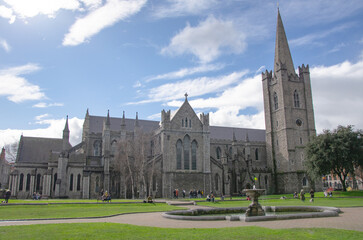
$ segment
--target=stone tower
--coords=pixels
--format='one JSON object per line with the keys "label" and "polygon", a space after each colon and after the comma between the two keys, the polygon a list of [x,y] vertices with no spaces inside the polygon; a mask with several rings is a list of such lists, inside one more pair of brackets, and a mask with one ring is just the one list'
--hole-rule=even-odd
{"label": "stone tower", "polygon": [[309,70],[309,66],[302,65],[299,69],[299,75],[296,74],[290,52],[284,28],[279,11],[278,12],[277,21],[275,51],[274,70],[269,72],[262,73],[266,131],[266,147],[268,167],[272,169],[273,173],[274,188],[273,191],[277,193],[288,193],[298,191],[303,187],[310,188],[312,183],[308,180],[303,164],[304,154],[304,147],[311,137],[316,134],[315,128],[312,97]]}

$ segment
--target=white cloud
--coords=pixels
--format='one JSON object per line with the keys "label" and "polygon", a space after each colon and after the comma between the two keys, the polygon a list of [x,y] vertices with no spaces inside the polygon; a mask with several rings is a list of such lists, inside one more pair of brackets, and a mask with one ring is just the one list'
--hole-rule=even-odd
{"label": "white cloud", "polygon": [[227,87],[232,84],[240,80],[248,71],[242,71],[240,72],[234,72],[230,74],[216,77],[203,77],[181,81],[174,83],[170,83],[166,84],[150,89],[147,95],[149,99],[138,102],[132,103],[128,104],[138,104],[154,102],[163,101],[173,100],[182,98],[186,92],[191,96],[195,97],[210,93],[220,92]]}
{"label": "white cloud", "polygon": [[146,2],[146,0],[109,0],[106,4],[89,13],[89,14],[82,18],[79,18],[71,27],[68,32],[65,36],[63,40],[63,45],[68,46],[73,46],[78,45],[88,40],[94,35],[98,33],[103,29],[112,25],[121,20],[123,20],[139,12]]}
{"label": "white cloud", "polygon": [[342,63],[331,66],[319,66],[311,68],[311,77],[316,126],[318,133],[324,129],[331,129],[335,128],[339,125],[354,125],[358,128],[363,129],[363,113],[362,109],[363,95],[362,96],[363,83],[362,79],[363,73],[363,60],[358,61],[360,62],[352,63],[347,61]]}
{"label": "white cloud", "polygon": [[39,115],[35,117],[35,120],[39,121],[50,116],[50,115],[46,113],[46,114]]}
{"label": "white cloud", "polygon": [[6,40],[2,39],[0,39],[0,45],[6,52],[10,52],[11,48],[7,42]]}
{"label": "white cloud", "polygon": [[15,14],[14,16],[13,14],[13,10],[10,8],[6,8],[8,7],[2,6],[0,4],[0,17],[6,18],[9,19],[9,24],[15,23],[14,22],[16,18]]}
{"label": "white cloud", "polygon": [[175,17],[187,15],[196,15],[205,13],[208,9],[210,9],[214,7],[218,4],[218,0],[167,0],[168,4],[164,4],[156,7],[155,9],[154,16],[158,17],[159,18],[171,17]]}
{"label": "white cloud", "polygon": [[177,55],[188,54],[192,54],[199,58],[200,62],[205,63],[213,61],[220,56],[222,51],[238,54],[243,52],[246,47],[245,35],[235,28],[233,21],[225,21],[217,19],[211,15],[205,21],[201,22],[196,27],[192,27],[188,24],[184,29],[172,38],[170,44],[161,51],[162,54]]}
{"label": "white cloud", "polygon": [[319,32],[320,33],[315,33],[309,34],[299,38],[289,41],[289,45],[292,46],[298,46],[312,44],[312,43],[317,44],[318,40],[320,40],[329,36],[336,33],[343,31],[349,27],[351,26],[349,25],[342,25],[328,30]]}
{"label": "white cloud", "polygon": [[[38,128],[29,130],[17,129],[8,129],[0,130],[0,135],[2,136],[0,139],[0,146],[4,146],[4,145],[13,143],[14,142],[19,141],[21,134],[25,136],[39,137],[56,138],[62,138],[62,135],[65,124],[65,118],[59,119],[43,119],[48,116],[37,116],[41,119],[36,123],[47,125],[45,128]],[[69,119],[70,138],[70,142],[73,146],[81,141],[82,127],[84,120],[75,117]]]}
{"label": "white cloud", "polygon": [[[263,129],[265,125],[264,124],[263,99],[261,77],[261,75],[257,75],[243,80],[237,85],[224,90],[223,93],[215,97],[205,99],[201,98],[189,101],[192,107],[196,109],[217,109],[210,112],[210,124],[220,126],[228,126],[250,128],[258,128]],[[168,106],[177,107],[181,106],[182,101],[171,101],[167,103]],[[247,109],[247,108],[255,110],[248,114],[242,114],[241,111]]]}
{"label": "white cloud", "polygon": [[3,0],[12,10],[19,18],[31,18],[42,14],[54,19],[56,12],[62,9],[69,10],[77,10],[81,4],[76,0],[30,0],[32,1],[26,0]]}
{"label": "white cloud", "polygon": [[196,67],[188,68],[183,68],[177,71],[171,72],[150,77],[146,78],[146,82],[149,82],[154,80],[173,79],[181,78],[195,74],[208,72],[211,71],[217,71],[223,68],[224,68],[224,64],[203,64],[201,65]]}
{"label": "white cloud", "polygon": [[0,70],[0,96],[7,96],[7,99],[13,102],[18,103],[29,100],[38,100],[46,98],[45,94],[42,91],[39,86],[33,84],[29,82],[24,78],[20,75],[31,73],[40,69],[39,65],[33,64],[29,64],[21,66],[5,69]]}
{"label": "white cloud", "polygon": [[65,105],[62,103],[49,103],[41,102],[36,104],[35,103],[32,107],[37,108],[41,108],[56,107],[60,107]]}

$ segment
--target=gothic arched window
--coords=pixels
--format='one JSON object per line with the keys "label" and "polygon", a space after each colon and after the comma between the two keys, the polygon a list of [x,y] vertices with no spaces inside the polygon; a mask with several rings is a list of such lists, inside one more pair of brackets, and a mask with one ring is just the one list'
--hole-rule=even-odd
{"label": "gothic arched window", "polygon": [[188,135],[186,135],[183,140],[183,148],[184,152],[183,150],[184,156],[184,169],[190,169],[189,163],[190,159],[190,139]]}
{"label": "gothic arched window", "polygon": [[41,174],[37,174],[36,181],[36,192],[40,191],[41,183]]}
{"label": "gothic arched window", "polygon": [[299,108],[300,106],[299,95],[296,89],[294,92],[294,96],[293,94],[294,98],[294,107]]}
{"label": "gothic arched window", "polygon": [[101,156],[101,141],[97,140],[96,140],[93,145],[94,155],[95,156]]}
{"label": "gothic arched window", "polygon": [[216,151],[216,155],[217,159],[220,159],[221,157],[221,151],[220,147],[217,147]]}
{"label": "gothic arched window", "polygon": [[197,142],[194,140],[192,143],[191,147],[192,163],[192,170],[196,170],[197,166]]}
{"label": "gothic arched window", "polygon": [[19,187],[19,191],[22,191],[23,189],[24,176],[23,172],[21,175],[20,173]]}
{"label": "gothic arched window", "polygon": [[26,185],[26,191],[29,191],[30,189],[30,181],[31,175],[29,174],[27,174]]}
{"label": "gothic arched window", "polygon": [[55,191],[56,184],[57,178],[57,173],[55,173],[54,176],[53,191]]}
{"label": "gothic arched window", "polygon": [[188,120],[189,119],[185,118],[185,127],[188,127]]}
{"label": "gothic arched window", "polygon": [[81,187],[80,188],[81,180],[81,174],[78,174],[77,177],[77,191],[80,191]]}
{"label": "gothic arched window", "polygon": [[258,150],[256,147],[255,152],[255,160],[259,160],[259,157]]}
{"label": "gothic arched window", "polygon": [[71,174],[70,177],[70,181],[69,190],[72,191],[73,191],[73,174]]}
{"label": "gothic arched window", "polygon": [[100,180],[98,176],[97,176],[95,180],[95,192],[98,193],[99,193],[100,189],[99,191],[100,185]]}
{"label": "gothic arched window", "polygon": [[111,144],[111,154],[114,155],[116,154],[117,148],[117,141],[115,140],[113,140]]}
{"label": "gothic arched window", "polygon": [[274,109],[277,110],[278,108],[278,97],[276,92],[275,91],[273,96],[274,102]]}
{"label": "gothic arched window", "polygon": [[182,156],[182,144],[181,140],[178,140],[176,146],[176,161],[177,169],[181,169],[182,167],[181,168]]}
{"label": "gothic arched window", "polygon": [[305,176],[302,181],[302,185],[305,186],[307,186],[307,182],[308,182]]}
{"label": "gothic arched window", "polygon": [[215,176],[215,190],[218,191],[219,189],[219,176],[217,173]]}

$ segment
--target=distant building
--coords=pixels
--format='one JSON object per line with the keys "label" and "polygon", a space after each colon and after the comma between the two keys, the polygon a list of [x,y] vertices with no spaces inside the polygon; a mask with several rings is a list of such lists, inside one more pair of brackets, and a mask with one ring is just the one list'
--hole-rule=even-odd
{"label": "distant building", "polygon": [[6,152],[4,147],[3,147],[0,154],[0,189],[7,189],[9,186],[9,179],[11,167],[11,165],[6,159]]}
{"label": "distant building", "polygon": [[[309,70],[308,65],[299,67],[299,76],[295,71],[281,18],[278,11],[277,24],[274,70],[262,74],[266,126],[266,130],[213,126],[209,126],[209,114],[202,114],[198,117],[190,105],[186,93],[184,103],[172,117],[170,111],[161,110],[161,122],[142,120],[125,118],[125,112],[121,118],[105,117],[90,115],[87,109],[83,126],[82,143],[72,147],[69,143],[68,117],[65,126],[62,139],[37,138],[21,136],[15,170],[11,173],[11,187],[12,195],[21,198],[29,198],[34,191],[50,197],[89,198],[96,198],[102,189],[109,191],[113,197],[130,197],[135,190],[137,197],[144,198],[146,194],[158,197],[172,197],[174,189],[185,190],[199,190],[206,194],[212,192],[217,196],[239,194],[242,189],[249,188],[254,184],[258,188],[266,188],[268,193],[291,193],[304,188],[320,188],[320,182],[315,186],[308,178],[303,166],[303,147],[315,133],[315,127]],[[136,189],[131,189],[132,184],[130,178],[115,171],[114,165],[120,142],[135,138],[139,131],[150,134],[150,143],[145,161],[149,169],[153,169],[146,181],[134,183]]]}

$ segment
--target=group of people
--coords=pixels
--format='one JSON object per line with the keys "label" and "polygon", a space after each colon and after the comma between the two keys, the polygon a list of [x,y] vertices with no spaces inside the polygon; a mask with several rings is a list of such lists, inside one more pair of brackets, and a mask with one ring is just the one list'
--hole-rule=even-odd
{"label": "group of people", "polygon": [[102,189],[100,193],[101,200],[104,201],[110,202],[111,200],[111,196],[106,189],[106,191],[105,191]]}
{"label": "group of people", "polygon": [[42,196],[41,195],[39,192],[33,192],[32,198],[34,199],[32,200],[40,200]]}
{"label": "group of people", "polygon": [[202,190],[197,190],[199,191],[195,190],[190,190],[189,194],[189,198],[203,198],[203,194],[204,195]]}
{"label": "group of people", "polygon": [[[300,194],[300,200],[304,202],[305,200],[305,194],[304,189],[301,189]],[[310,202],[314,202],[314,197],[315,193],[313,189],[311,189],[309,193],[310,193]],[[294,198],[299,198],[298,193],[296,192],[294,192]]]}
{"label": "group of people", "polygon": [[332,191],[327,192],[327,190],[325,190],[324,193],[324,197],[327,197],[329,194],[329,197],[332,197],[333,195]]}
{"label": "group of people", "polygon": [[211,202],[215,202],[215,197],[213,193],[213,192],[209,195],[208,193],[206,200],[206,201]]}

